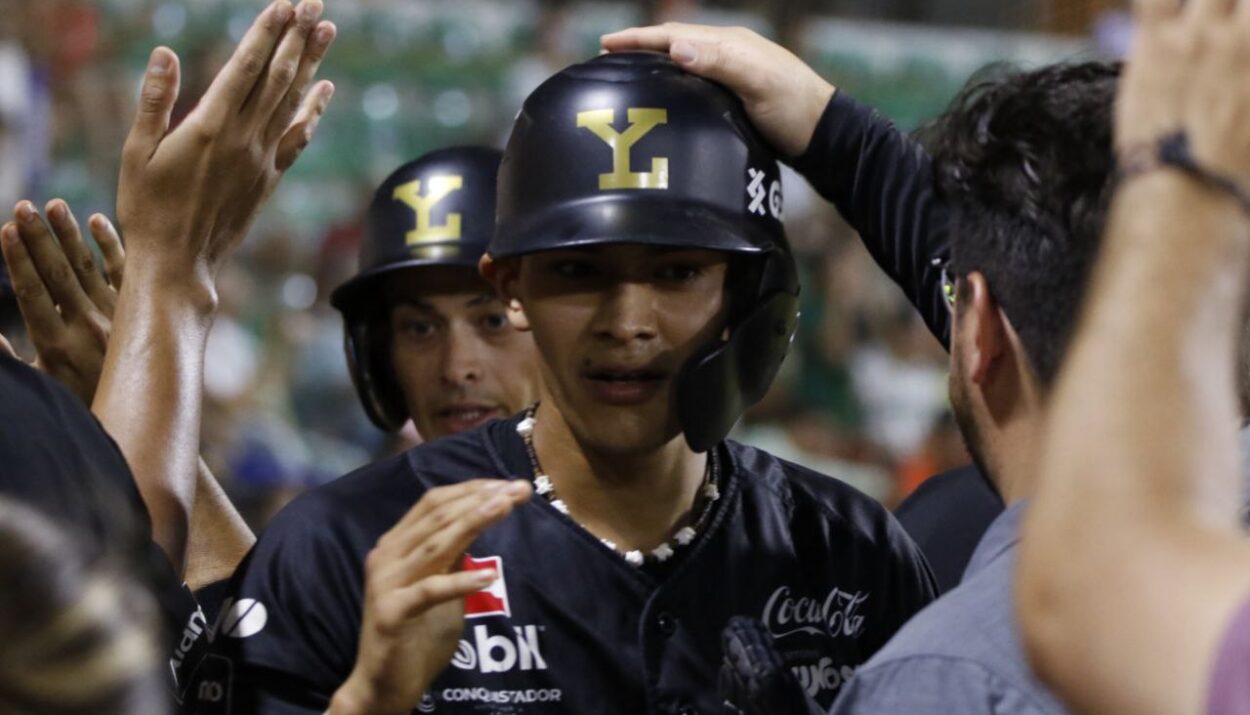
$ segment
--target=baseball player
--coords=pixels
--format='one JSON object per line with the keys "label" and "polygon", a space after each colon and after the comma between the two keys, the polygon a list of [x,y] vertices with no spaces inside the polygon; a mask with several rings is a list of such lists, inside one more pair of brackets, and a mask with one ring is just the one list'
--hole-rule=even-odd
{"label": "baseball player", "polygon": [[504,309],[491,286],[477,274],[477,264],[494,230],[496,179],[501,152],[483,147],[457,147],[431,152],[398,168],[379,187],[370,206],[359,274],[334,291],[330,301],[344,316],[346,354],[354,383],[370,421],[385,431],[398,430],[410,417],[424,439],[430,440],[474,428],[489,420],[515,414],[537,398],[537,355],[531,336],[510,329]]}
{"label": "baseball player", "polygon": [[[602,45],[608,51],[652,50],[670,52],[683,69],[723,84],[740,96],[763,135],[856,230],[870,254],[913,304],[933,335],[949,350],[951,323],[940,275],[951,254],[949,203],[932,190],[932,161],[922,145],[896,129],[886,118],[823,78],[791,52],[746,29],[668,23],[657,26],[632,28],[603,36]],[[986,480],[979,464],[940,475],[910,497],[894,513],[925,554],[944,592],[957,584],[980,538],[1005,505]]]}
{"label": "baseball player", "polygon": [[201,680],[201,711],[300,713],[717,712],[721,630],[736,613],[760,618],[816,700],[827,705],[856,668],[933,595],[932,576],[915,548],[880,505],[838,482],[724,438],[745,407],[763,396],[785,354],[795,325],[798,288],[794,263],[781,225],[782,193],[776,160],[725,89],[685,73],[660,54],[602,55],[558,73],[530,96],[518,117],[500,170],[496,233],[480,268],[504,298],[512,325],[533,335],[544,380],[539,403],[518,414],[382,461],[300,497],[275,518],[237,575],[215,643],[218,657]]}

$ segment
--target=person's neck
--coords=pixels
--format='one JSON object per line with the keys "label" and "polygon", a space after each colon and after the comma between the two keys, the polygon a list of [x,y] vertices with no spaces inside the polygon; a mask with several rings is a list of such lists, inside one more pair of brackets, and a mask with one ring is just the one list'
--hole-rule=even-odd
{"label": "person's neck", "polygon": [[547,400],[537,411],[533,437],[535,451],[541,467],[553,484],[556,493],[569,509],[570,516],[596,536],[612,541],[622,550],[651,550],[667,541],[675,532],[688,524],[707,465],[708,455],[691,451],[680,434],[660,447],[632,454],[598,452],[578,440],[555,405]]}
{"label": "person's neck", "polygon": [[1039,414],[1019,415],[1008,423],[994,429],[993,434],[988,435],[985,458],[988,462],[985,466],[990,473],[986,475],[1008,507],[1032,495],[1035,487],[1036,462],[1039,456],[1038,446],[1043,425]]}

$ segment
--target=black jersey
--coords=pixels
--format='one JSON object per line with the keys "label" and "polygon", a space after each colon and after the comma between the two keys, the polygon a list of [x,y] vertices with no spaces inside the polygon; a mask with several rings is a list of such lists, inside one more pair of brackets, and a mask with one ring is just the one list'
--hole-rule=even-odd
{"label": "black jersey", "polygon": [[39,510],[67,533],[92,562],[108,559],[120,565],[155,594],[169,639],[170,673],[176,693],[188,682],[185,675],[206,650],[206,639],[202,638],[204,619],[190,591],[183,585],[162,550],[152,541],[149,515],[120,450],[81,401],[52,378],[6,355],[0,355],[0,472],[0,494]]}
{"label": "black jersey", "polygon": [[[914,613],[933,598],[934,584],[926,563],[892,517],[875,502],[846,485],[744,445],[728,442],[718,447],[722,468],[721,497],[705,530],[658,572],[633,566],[540,497],[529,501],[477,540],[469,550],[470,563],[494,566],[503,576],[488,589],[466,600],[466,629],[450,667],[432,683],[418,713],[720,713],[715,681],[721,658],[721,631],[733,614],[762,618],[808,691],[827,706],[844,681]],[[362,616],[363,562],[369,550],[430,488],[486,475],[529,479],[533,475],[514,418],[431,443],[365,468],[298,498],[274,519],[235,578],[200,690],[204,706],[233,700],[229,713],[319,713],[353,668]]]}

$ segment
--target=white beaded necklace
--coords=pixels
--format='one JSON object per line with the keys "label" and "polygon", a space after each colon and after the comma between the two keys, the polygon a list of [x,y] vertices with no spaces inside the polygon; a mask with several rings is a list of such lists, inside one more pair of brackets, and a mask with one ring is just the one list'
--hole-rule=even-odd
{"label": "white beaded necklace", "polygon": [[[641,566],[648,562],[662,563],[668,560],[675,554],[675,550],[691,543],[704,527],[712,514],[714,505],[720,496],[718,485],[719,477],[719,464],[714,450],[709,452],[707,467],[699,492],[705,501],[700,513],[693,523],[678,530],[670,540],[647,552],[636,550],[623,551],[611,540],[599,537],[600,542],[609,549],[620,554],[630,565]],[[525,445],[534,475],[534,487],[537,494],[544,497],[554,508],[571,518],[567,504],[557,496],[554,486],[546,473],[541,469],[533,442],[533,431],[538,403],[528,408],[516,428]],[[585,526],[579,523],[580,528],[592,534]]]}

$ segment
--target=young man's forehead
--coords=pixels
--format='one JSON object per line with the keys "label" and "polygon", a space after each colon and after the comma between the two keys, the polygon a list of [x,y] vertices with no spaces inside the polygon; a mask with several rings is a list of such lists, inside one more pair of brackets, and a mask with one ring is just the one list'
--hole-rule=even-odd
{"label": "young man's forehead", "polygon": [[421,266],[395,270],[384,277],[383,293],[387,302],[393,304],[410,304],[418,307],[430,309],[437,305],[474,306],[492,302],[497,299],[494,289],[478,275],[476,269],[456,266]]}

